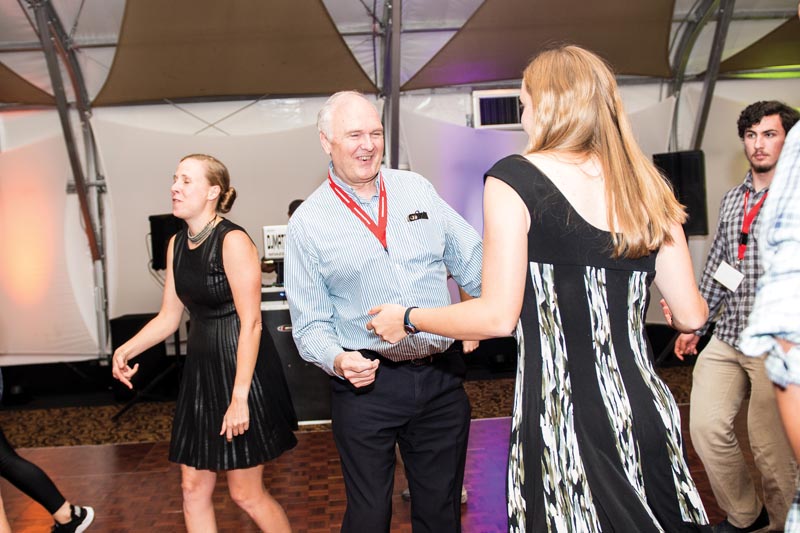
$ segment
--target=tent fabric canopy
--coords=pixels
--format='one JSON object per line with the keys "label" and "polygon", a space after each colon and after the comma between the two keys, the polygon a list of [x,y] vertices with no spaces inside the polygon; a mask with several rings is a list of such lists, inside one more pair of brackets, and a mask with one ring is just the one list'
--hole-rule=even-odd
{"label": "tent fabric canopy", "polygon": [[0,63],[0,102],[12,104],[54,105],[55,101],[53,96],[46,93],[26,80],[2,63]]}
{"label": "tent fabric canopy", "polygon": [[328,94],[346,88],[374,94],[378,90],[352,55],[320,0],[238,0],[234,2],[221,2],[214,0],[138,0],[127,3],[114,62],[105,84],[94,101],[94,105],[110,105],[174,99],[236,97],[247,96]]}
{"label": "tent fabric canopy", "polygon": [[747,70],[752,70],[791,65],[800,65],[800,19],[794,18],[789,20],[744,50],[722,62],[720,66],[720,73],[726,73]]}
{"label": "tent fabric canopy", "polygon": [[671,73],[668,55],[668,46],[675,0],[653,0],[645,2],[631,2],[627,0],[609,0],[593,3],[582,0],[487,0],[464,25],[461,29],[419,72],[403,85],[402,90],[429,88],[501,80],[519,79],[524,67],[536,52],[554,43],[566,42],[581,45],[594,51],[609,61],[618,74],[670,77]]}
{"label": "tent fabric canopy", "polygon": [[[573,42],[594,50],[610,62],[616,73],[671,78],[669,59],[695,16],[696,0],[649,0],[590,2],[579,0],[377,0],[238,0],[234,2],[131,0],[61,0],[51,3],[69,37],[67,45],[76,53],[89,99],[97,106],[184,100],[229,100],[321,95],[352,88],[375,94],[388,67],[399,63],[401,90],[485,83],[504,84],[519,79],[523,65],[541,48],[557,42]],[[724,48],[722,73],[799,63],[800,43],[795,0],[750,0],[734,4],[734,19]],[[22,105],[53,105],[51,80],[35,27],[34,7],[28,2],[8,2],[0,12],[0,109]],[[713,21],[703,27],[686,56],[687,75],[704,73],[715,34]],[[398,57],[386,58],[384,20],[391,5],[402,9],[401,48]],[[70,84],[63,84],[68,101],[77,101]],[[70,79],[62,61],[62,80]]]}

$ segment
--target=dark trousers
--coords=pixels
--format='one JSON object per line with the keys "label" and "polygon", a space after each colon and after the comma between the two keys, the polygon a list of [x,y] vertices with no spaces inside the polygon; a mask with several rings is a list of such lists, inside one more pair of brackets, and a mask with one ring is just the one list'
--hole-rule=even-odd
{"label": "dark trousers", "polygon": [[395,444],[399,445],[411,493],[411,518],[414,532],[448,533],[461,531],[460,493],[463,481],[471,410],[463,385],[465,366],[461,352],[449,351],[436,357],[430,364],[417,366],[407,363],[395,363],[382,359],[374,384],[364,390],[355,389],[347,382],[335,377],[331,379],[332,397],[332,426],[334,438],[340,455],[347,496],[347,506],[341,530],[345,533],[390,532],[395,465]]}

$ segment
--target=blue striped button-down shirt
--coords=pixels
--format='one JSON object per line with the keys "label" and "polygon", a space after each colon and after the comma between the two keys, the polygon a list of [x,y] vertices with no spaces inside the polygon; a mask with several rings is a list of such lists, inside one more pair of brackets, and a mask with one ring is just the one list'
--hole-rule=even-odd
{"label": "blue striped button-down shirt", "polygon": [[[772,183],[769,202],[764,209],[760,242],[765,274],[760,278],[755,302],[748,326],[742,333],[741,348],[745,354],[757,357],[768,351],[764,366],[770,378],[778,386],[800,385],[800,276],[800,122],[788,132]],[[800,486],[791,505],[784,526],[784,532],[800,532]],[[786,354],[775,340],[776,336],[796,345]]]}
{"label": "blue striped button-down shirt", "polygon": [[[465,291],[474,296],[480,294],[481,278],[482,244],[476,231],[439,196],[427,180],[415,173],[384,168],[380,173],[386,187],[388,210],[386,234],[388,250],[333,192],[326,180],[295,212],[288,225],[285,253],[285,285],[292,321],[294,338],[302,357],[334,376],[333,364],[336,356],[346,349],[371,349],[393,360],[408,360],[446,351],[453,340],[425,333],[409,336],[393,346],[365,329],[371,307],[384,303],[394,303],[406,306],[439,307],[451,303],[446,281],[448,272]],[[378,190],[371,199],[363,200],[346,184],[334,175],[333,179],[377,222]],[[414,213],[424,213],[428,216],[410,217]]]}
{"label": "blue striped button-down shirt", "polygon": [[766,361],[766,368],[771,379],[779,385],[800,384],[800,348],[796,348],[785,354],[775,341],[776,336],[795,344],[800,344],[800,231],[800,122],[788,132],[770,189],[770,195],[761,215],[763,223],[758,237],[765,272],[758,282],[758,290],[748,326],[742,334],[741,350],[748,355],[758,356],[770,351]]}

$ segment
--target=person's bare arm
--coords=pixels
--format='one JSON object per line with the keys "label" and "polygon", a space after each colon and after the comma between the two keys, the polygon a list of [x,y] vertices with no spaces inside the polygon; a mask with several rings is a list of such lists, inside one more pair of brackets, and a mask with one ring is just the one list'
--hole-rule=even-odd
{"label": "person's bare arm", "polygon": [[[510,335],[517,325],[521,311],[527,264],[527,235],[531,219],[526,206],[513,187],[495,178],[487,177],[484,195],[484,242],[481,297],[442,308],[412,309],[410,316],[411,322],[420,330],[452,338],[466,340],[479,340]],[[369,310],[375,317],[366,325],[385,340],[394,344],[406,336],[403,326],[405,307],[394,304],[384,304]]]}
{"label": "person's bare arm", "polygon": [[708,305],[700,293],[695,280],[688,248],[684,234],[680,225],[674,224],[671,230],[673,243],[663,245],[659,251],[656,262],[656,271],[655,284],[665,301],[668,311],[671,316],[671,325],[676,329],[684,333],[693,333],[705,324],[708,316]]}
{"label": "person's bare arm", "polygon": [[261,297],[261,275],[257,250],[247,235],[243,231],[230,231],[225,237],[223,243],[223,263],[226,276],[230,286],[236,311],[240,322],[240,330],[237,344],[236,369],[230,402],[222,421],[220,435],[224,435],[229,441],[248,430],[250,422],[248,400],[251,383],[258,355],[262,325],[260,305]]}
{"label": "person's bare arm", "polygon": [[149,348],[162,341],[177,330],[179,326],[184,307],[176,293],[172,266],[173,260],[173,248],[175,237],[173,236],[170,240],[167,250],[166,275],[161,307],[159,313],[151,320],[132,338],[115,350],[112,360],[112,376],[132,389],[131,379],[137,373],[139,366],[137,362],[132,368],[127,363]]}
{"label": "person's bare arm", "polygon": [[[468,354],[473,352],[480,346],[480,341],[474,340],[466,340],[462,342],[462,349],[464,354]],[[458,289],[461,303],[462,302],[473,299],[474,298],[461,287],[459,285]]]}

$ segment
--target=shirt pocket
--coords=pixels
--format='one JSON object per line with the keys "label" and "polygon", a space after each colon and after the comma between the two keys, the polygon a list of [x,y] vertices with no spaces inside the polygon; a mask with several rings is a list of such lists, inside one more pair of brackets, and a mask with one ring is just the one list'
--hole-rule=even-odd
{"label": "shirt pocket", "polygon": [[442,260],[444,254],[445,242],[445,235],[441,222],[428,218],[422,218],[416,220],[403,222],[401,235],[404,241],[401,252],[410,260],[426,263]]}

